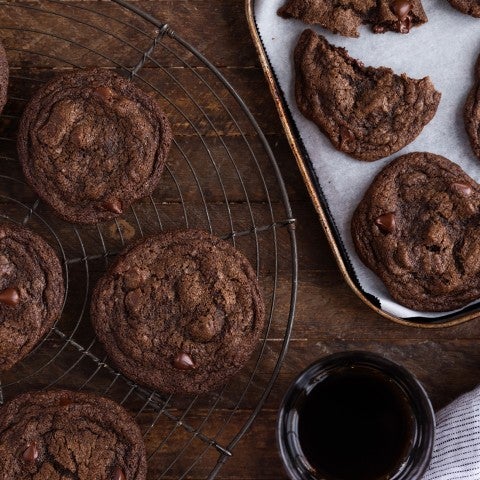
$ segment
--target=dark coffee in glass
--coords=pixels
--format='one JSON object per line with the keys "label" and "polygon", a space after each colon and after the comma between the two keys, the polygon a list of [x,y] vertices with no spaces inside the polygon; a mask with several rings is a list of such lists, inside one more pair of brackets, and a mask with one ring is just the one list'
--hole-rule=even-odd
{"label": "dark coffee in glass", "polygon": [[280,412],[278,434],[281,454],[291,479],[357,480],[420,479],[429,463],[433,446],[434,420],[432,408],[424,390],[415,378],[404,369],[379,356],[361,352],[353,352],[335,355],[319,361],[301,374],[286,396]]}

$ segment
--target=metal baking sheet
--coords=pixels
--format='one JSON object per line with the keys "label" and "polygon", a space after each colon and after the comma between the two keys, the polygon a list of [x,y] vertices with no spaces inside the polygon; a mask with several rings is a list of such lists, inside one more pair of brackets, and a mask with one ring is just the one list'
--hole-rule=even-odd
{"label": "metal baking sheet", "polygon": [[286,132],[309,191],[345,279],[358,295],[375,310],[390,319],[404,324],[431,327],[457,324],[477,316],[480,304],[476,302],[459,311],[440,313],[415,312],[400,305],[391,298],[380,279],[360,261],[353,247],[350,232],[350,221],[352,213],[374,176],[390,161],[402,154],[415,151],[428,151],[442,155],[457,163],[476,181],[480,182],[480,161],[474,156],[464,129],[462,113],[466,96],[473,83],[473,69],[480,50],[480,20],[454,10],[446,1],[424,0],[423,4],[430,22],[414,29],[407,35],[390,32],[380,35],[373,34],[368,26],[361,27],[360,38],[348,38],[333,34],[318,26],[313,29],[325,36],[332,44],[345,47],[352,57],[360,59],[367,65],[391,67],[398,74],[405,72],[412,78],[430,77],[442,96],[438,112],[416,140],[396,154],[376,162],[361,162],[337,151],[315,125],[300,114],[294,99],[293,49],[301,32],[306,28],[312,28],[297,20],[284,20],[275,13],[285,0],[247,0],[247,15],[255,44]]}

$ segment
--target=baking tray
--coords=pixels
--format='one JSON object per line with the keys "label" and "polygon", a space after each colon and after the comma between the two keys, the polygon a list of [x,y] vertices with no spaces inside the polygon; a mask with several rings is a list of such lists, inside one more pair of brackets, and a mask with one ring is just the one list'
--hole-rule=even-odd
{"label": "baking tray", "polygon": [[[307,151],[301,139],[299,132],[271,64],[256,23],[255,14],[255,6],[256,0],[246,0],[245,4],[247,20],[252,38],[263,70],[287,138],[318,216],[331,248],[335,259],[346,282],[356,295],[375,312],[392,321],[402,325],[430,329],[455,326],[478,317],[480,308],[478,304],[467,306],[459,312],[448,313],[436,318],[419,316],[404,318],[394,315],[382,309],[376,297],[364,291],[361,286],[351,265],[347,251],[341,240],[334,218],[330,211],[317,176]],[[305,24],[305,29],[312,27]]]}

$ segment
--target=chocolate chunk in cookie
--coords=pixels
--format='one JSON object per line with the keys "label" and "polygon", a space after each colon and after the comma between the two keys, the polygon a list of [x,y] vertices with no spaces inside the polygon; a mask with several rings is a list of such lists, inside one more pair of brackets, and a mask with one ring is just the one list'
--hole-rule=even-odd
{"label": "chocolate chunk in cookie", "polygon": [[475,154],[480,158],[480,58],[479,56],[475,68],[475,76],[474,83],[467,97],[464,109],[464,121],[467,133],[469,137],[472,148]]}
{"label": "chocolate chunk in cookie", "polygon": [[297,104],[304,116],[316,123],[320,130],[328,136],[334,147],[357,159],[371,161],[380,159],[396,152],[414,140],[435,114],[441,97],[428,77],[420,80],[411,79],[404,74],[396,76],[391,69],[382,67],[378,68],[366,67],[360,62],[350,57],[345,49],[336,47],[328,43],[326,39],[311,30],[306,30],[302,34],[296,47],[294,56],[296,76],[295,91]]}
{"label": "chocolate chunk in cookie", "polygon": [[23,394],[8,403],[0,409],[0,479],[43,480],[61,480],[65,479],[86,480],[100,479],[105,480],[145,480],[147,470],[145,448],[140,430],[128,413],[116,403],[105,398],[90,394],[59,390]]}
{"label": "chocolate chunk in cookie", "polygon": [[122,254],[112,268],[99,282],[94,291],[91,312],[93,324],[97,334],[115,365],[129,378],[152,389],[167,393],[195,394],[209,391],[223,384],[244,365],[257,345],[264,321],[264,306],[255,273],[247,259],[230,244],[204,232],[192,230],[164,234],[145,239]]}
{"label": "chocolate chunk in cookie", "polygon": [[168,121],[156,101],[128,80],[108,71],[96,70],[77,71],[60,76],[43,87],[31,100],[22,117],[18,138],[18,151],[26,178],[42,199],[54,209],[58,215],[68,221],[82,223],[94,223],[111,219],[121,214],[136,200],[152,193],[158,184],[171,143],[171,131]]}
{"label": "chocolate chunk in cookie", "polygon": [[349,2],[341,0],[288,0],[286,4],[278,10],[278,14],[285,18],[295,18],[309,24],[317,24],[335,33],[350,37],[359,37],[358,29],[361,24],[372,24],[374,33],[383,33],[388,30],[408,34],[412,26],[416,26],[426,23],[428,20],[420,0],[356,0]]}
{"label": "chocolate chunk in cookie", "polygon": [[6,371],[28,354],[51,328],[60,315],[64,299],[64,282],[61,264],[54,250],[38,235],[26,228],[5,222],[0,224],[0,371]]}
{"label": "chocolate chunk in cookie", "polygon": [[354,213],[352,221],[352,234],[356,250],[362,261],[381,278],[393,298],[402,305],[420,311],[448,311],[459,308],[480,297],[480,186],[457,165],[443,157],[429,153],[412,153],[398,158],[382,170],[374,180]]}
{"label": "chocolate chunk in cookie", "polygon": [[474,17],[480,18],[480,2],[477,0],[449,0],[450,4],[456,9],[463,13],[470,15]]}
{"label": "chocolate chunk in cookie", "polygon": [[4,47],[0,41],[0,114],[3,109],[7,101],[7,95],[9,76],[9,68],[6,53]]}

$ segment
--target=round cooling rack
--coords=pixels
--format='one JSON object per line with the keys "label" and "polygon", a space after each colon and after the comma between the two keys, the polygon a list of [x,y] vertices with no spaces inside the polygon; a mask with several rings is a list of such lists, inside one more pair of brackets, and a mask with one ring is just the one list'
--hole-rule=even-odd
{"label": "round cooling rack", "polygon": [[[287,349],[296,301],[297,269],[295,225],[283,180],[267,141],[246,105],[218,70],[169,26],[122,0],[103,2],[25,1],[0,1],[0,36],[4,41],[10,65],[9,100],[0,120],[0,217],[4,220],[26,225],[44,237],[56,250],[64,265],[66,296],[62,315],[49,334],[28,357],[0,377],[0,404],[27,390],[59,387],[89,391],[105,395],[121,403],[133,413],[144,434],[149,461],[149,479],[172,478],[214,478],[260,410],[274,383]],[[256,268],[267,306],[267,320],[261,343],[247,366],[219,391],[199,397],[166,397],[134,384],[111,367],[102,347],[95,339],[88,314],[91,290],[115,255],[126,245],[142,236],[177,228],[197,228],[209,231],[229,241],[243,252]],[[92,226],[73,225],[58,219],[24,182],[16,154],[16,133],[20,116],[27,101],[40,85],[61,71],[90,67],[113,69],[156,97],[171,121],[175,140],[160,186],[153,195],[138,202],[118,220]]]}

